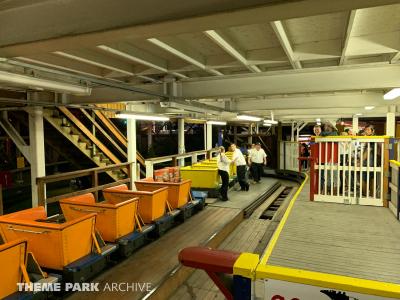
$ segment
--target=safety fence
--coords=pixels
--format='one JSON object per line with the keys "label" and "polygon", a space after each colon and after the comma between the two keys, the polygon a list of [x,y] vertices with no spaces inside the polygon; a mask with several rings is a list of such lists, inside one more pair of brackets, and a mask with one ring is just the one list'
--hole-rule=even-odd
{"label": "safety fence", "polygon": [[342,137],[316,137],[314,142],[311,146],[310,192],[311,200],[329,202],[366,205],[383,206],[387,206],[387,199],[389,171],[389,156],[390,142],[388,137],[380,137],[376,136],[370,137],[365,136],[349,137],[346,136]]}

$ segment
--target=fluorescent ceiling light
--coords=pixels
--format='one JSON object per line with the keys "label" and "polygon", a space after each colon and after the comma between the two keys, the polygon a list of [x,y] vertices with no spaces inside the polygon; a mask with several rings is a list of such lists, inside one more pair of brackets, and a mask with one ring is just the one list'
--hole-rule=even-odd
{"label": "fluorescent ceiling light", "polygon": [[274,120],[264,120],[264,124],[278,124],[278,121]]}
{"label": "fluorescent ceiling light", "polygon": [[316,119],[317,122],[321,122],[321,119],[319,118]]}
{"label": "fluorescent ceiling light", "polygon": [[264,123],[263,126],[270,127],[273,125],[270,123]]}
{"label": "fluorescent ceiling light", "polygon": [[237,119],[241,120],[250,121],[255,121],[257,122],[262,120],[262,118],[253,116],[243,115],[239,115],[238,114]]}
{"label": "fluorescent ceiling light", "polygon": [[365,110],[372,110],[376,107],[374,106],[365,106],[365,108],[364,106]]}
{"label": "fluorescent ceiling light", "polygon": [[208,121],[205,123],[212,125],[225,125],[228,123],[224,121]]}
{"label": "fluorescent ceiling light", "polygon": [[0,82],[7,83],[13,85],[21,86],[26,87],[32,87],[36,89],[41,89],[54,91],[58,92],[71,94],[81,96],[87,96],[91,94],[91,88],[89,87],[78,85],[53,81],[45,79],[37,78],[29,76],[12,73],[8,72],[0,71]]}
{"label": "fluorescent ceiling light", "polygon": [[140,120],[159,121],[168,121],[169,119],[169,117],[162,116],[156,115],[146,115],[134,114],[124,113],[115,114],[117,118],[131,119]]}
{"label": "fluorescent ceiling light", "polygon": [[321,122],[317,122],[317,125],[321,126]]}
{"label": "fluorescent ceiling light", "polygon": [[400,96],[400,88],[396,88],[392,89],[392,90],[388,92],[383,96],[384,100],[392,100]]}
{"label": "fluorescent ceiling light", "polygon": [[363,115],[361,114],[363,113],[357,113],[354,115],[359,116]]}

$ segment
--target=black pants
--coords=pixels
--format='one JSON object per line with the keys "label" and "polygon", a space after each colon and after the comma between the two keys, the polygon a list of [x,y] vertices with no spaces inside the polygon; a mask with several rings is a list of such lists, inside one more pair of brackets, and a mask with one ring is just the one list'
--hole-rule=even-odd
{"label": "black pants", "polygon": [[251,167],[253,172],[253,178],[255,182],[259,182],[263,174],[263,164],[261,163],[252,163]]}
{"label": "black pants", "polygon": [[237,178],[241,188],[241,190],[245,190],[247,189],[249,185],[246,179],[246,165],[240,165],[242,166],[237,166]]}
{"label": "black pants", "polygon": [[227,192],[228,190],[229,180],[229,176],[228,172],[222,170],[218,170],[218,173],[221,178],[222,184],[219,192],[220,192],[221,197],[224,201],[228,200]]}

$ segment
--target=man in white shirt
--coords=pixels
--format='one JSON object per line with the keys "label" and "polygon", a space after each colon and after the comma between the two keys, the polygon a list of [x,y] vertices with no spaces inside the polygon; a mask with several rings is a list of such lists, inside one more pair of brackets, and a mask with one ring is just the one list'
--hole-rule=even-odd
{"label": "man in white shirt", "polygon": [[255,147],[249,154],[248,162],[251,168],[252,168],[253,178],[256,183],[259,183],[262,175],[263,173],[263,166],[265,166],[267,161],[267,156],[265,152],[261,147],[260,143],[257,143]]}
{"label": "man in white shirt", "polygon": [[236,144],[232,143],[230,146],[233,153],[232,160],[233,163],[236,164],[237,170],[237,176],[241,189],[241,191],[248,191],[249,189],[249,185],[247,181],[246,180],[246,161],[240,149],[237,148]]}
{"label": "man in white shirt", "polygon": [[220,191],[221,201],[225,201],[229,200],[227,195],[229,183],[229,170],[231,162],[232,161],[228,159],[225,154],[225,149],[222,145],[219,148],[219,153],[217,157],[217,159],[218,173],[221,178],[221,180],[222,184],[219,193]]}

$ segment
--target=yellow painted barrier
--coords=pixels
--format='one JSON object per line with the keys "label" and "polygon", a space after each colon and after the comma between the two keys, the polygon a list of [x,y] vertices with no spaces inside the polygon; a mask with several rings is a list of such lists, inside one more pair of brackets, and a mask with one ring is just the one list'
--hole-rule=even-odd
{"label": "yellow painted barrier", "polygon": [[135,229],[135,218],[137,213],[138,201],[138,197],[125,200],[115,199],[98,203],[95,202],[94,195],[91,193],[90,193],[61,200],[60,203],[61,208],[65,217],[69,221],[81,217],[89,213],[96,213],[96,227],[105,241],[110,242],[114,242],[121,237],[133,232]]}
{"label": "yellow painted barrier", "polygon": [[0,233],[4,240],[8,242],[20,239],[26,239],[28,242],[28,251],[33,252],[40,266],[52,269],[61,270],[67,265],[91,253],[93,242],[93,234],[95,227],[96,214],[92,213],[62,224],[48,223],[45,208],[41,206],[34,208],[28,209],[6,215],[0,216]]}
{"label": "yellow painted barrier", "polygon": [[152,223],[155,220],[165,215],[166,213],[166,208],[168,197],[168,187],[160,187],[159,189],[152,191],[132,191],[128,189],[127,185],[123,184],[121,185],[103,190],[103,194],[105,199],[110,202],[115,201],[122,201],[131,199],[137,197],[138,199],[138,214],[146,224]]}
{"label": "yellow painted barrier", "polygon": [[213,189],[219,187],[219,182],[218,169],[215,167],[204,167],[198,168],[190,166],[180,168],[182,180],[192,180],[192,187],[197,188],[206,188]]}
{"label": "yellow painted barrier", "polygon": [[7,243],[0,246],[0,264],[1,268],[0,277],[0,299],[3,299],[8,296],[18,291],[17,288],[17,283],[24,282],[23,275],[23,270],[26,260],[27,248],[27,244],[26,240],[19,239]]}

